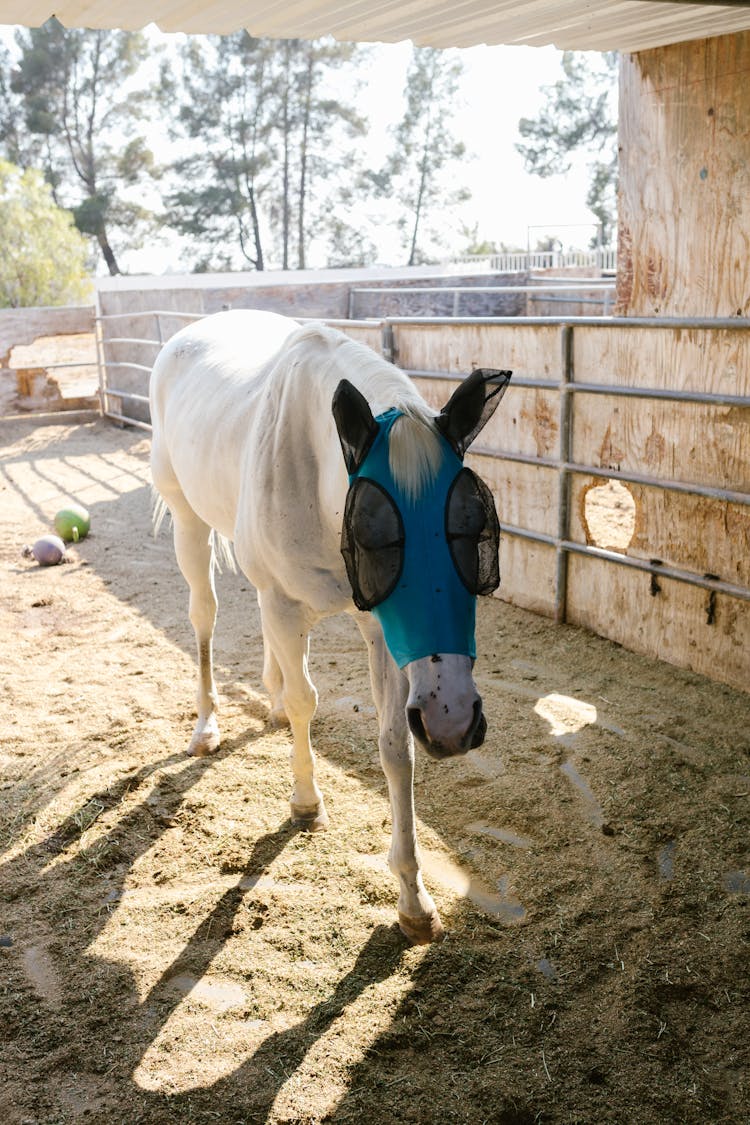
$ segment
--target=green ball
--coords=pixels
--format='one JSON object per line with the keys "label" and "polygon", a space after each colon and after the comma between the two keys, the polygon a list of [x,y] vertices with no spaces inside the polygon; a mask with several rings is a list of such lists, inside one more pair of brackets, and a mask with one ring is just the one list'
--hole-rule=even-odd
{"label": "green ball", "polygon": [[80,505],[73,503],[58,512],[55,517],[54,524],[56,532],[63,540],[76,542],[86,537],[90,529],[90,517],[88,511]]}

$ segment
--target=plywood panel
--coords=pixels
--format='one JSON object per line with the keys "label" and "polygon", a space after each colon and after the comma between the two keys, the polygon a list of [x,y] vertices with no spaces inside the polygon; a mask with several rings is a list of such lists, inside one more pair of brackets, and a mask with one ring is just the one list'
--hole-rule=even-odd
{"label": "plywood panel", "polygon": [[477,456],[470,453],[467,457],[467,463],[488,485],[493,492],[499,517],[502,522],[546,535],[556,536],[558,529],[558,475],[556,470],[523,463],[507,461],[486,456]]}
{"label": "plywood panel", "polygon": [[574,329],[574,367],[576,381],[676,390],[750,396],[750,330],[686,329],[661,328],[581,327]]}
{"label": "plywood panel", "polygon": [[[750,507],[706,498],[682,495],[657,488],[631,484],[625,486],[635,502],[635,526],[632,540],[626,551],[628,555],[648,560],[657,559],[664,564],[701,575],[712,574],[724,581],[750,587]],[[586,495],[590,489],[603,483],[603,479],[573,473],[571,481],[571,504],[570,537],[573,541],[603,546],[592,538],[585,517]]]}
{"label": "plywood panel", "polygon": [[750,687],[750,603],[718,594],[709,603],[712,596],[706,591],[664,578],[659,579],[660,591],[651,595],[651,575],[588,557],[570,556],[567,606],[568,620],[624,645],[628,649],[684,667],[745,690]]}
{"label": "plywood panel", "polygon": [[[518,453],[556,459],[559,451],[559,392],[514,386],[512,381],[493,417],[477,437],[476,443],[484,449]],[[458,382],[418,377],[416,382],[421,394],[435,409],[440,410],[458,385]]]}
{"label": "plywood panel", "polygon": [[335,327],[351,338],[368,345],[379,355],[382,355],[382,335],[381,328],[379,324],[368,326],[354,324],[350,325],[346,324],[339,324]]}
{"label": "plywood panel", "polygon": [[506,534],[501,537],[500,552],[501,585],[496,595],[503,600],[522,608],[548,616],[555,616],[555,596],[556,554],[554,548]]}
{"label": "plywood panel", "polygon": [[737,407],[716,407],[697,404],[636,400],[579,394],[574,397],[573,460],[580,464],[646,474],[659,478],[722,487],[737,491],[750,492],[750,409]]}
{"label": "plywood panel", "polygon": [[750,35],[747,31],[621,56],[620,119],[620,172],[618,279],[618,311],[625,314],[731,316],[750,315]]}
{"label": "plywood panel", "polygon": [[479,366],[513,370],[515,374],[542,379],[559,379],[561,366],[560,326],[526,326],[453,324],[441,325],[394,325],[398,365],[408,369],[451,372],[466,375]]}

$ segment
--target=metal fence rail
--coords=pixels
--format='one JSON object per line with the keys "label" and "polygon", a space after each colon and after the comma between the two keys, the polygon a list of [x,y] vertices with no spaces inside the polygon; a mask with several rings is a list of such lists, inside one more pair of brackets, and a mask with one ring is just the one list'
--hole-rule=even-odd
{"label": "metal fence rail", "polygon": [[[574,541],[570,537],[570,503],[571,479],[574,474],[614,480],[748,506],[750,493],[693,482],[685,482],[576,462],[572,458],[573,395],[583,394],[744,408],[750,408],[750,396],[574,381],[573,347],[575,328],[678,329],[750,331],[750,319],[739,318],[559,317],[391,317],[369,320],[327,320],[334,327],[379,329],[383,356],[398,365],[395,330],[400,326],[438,326],[461,330],[461,326],[556,327],[560,334],[560,371],[558,379],[537,379],[527,376],[515,376],[508,390],[518,387],[556,391],[559,395],[559,447],[556,459],[473,445],[472,454],[502,461],[527,463],[555,470],[558,475],[558,529],[555,537],[510,524],[500,524],[505,534],[553,547],[556,553],[555,618],[559,623],[566,620],[567,571],[570,554],[585,555],[750,602],[750,588],[714,577]],[[147,373],[151,368],[135,361],[106,361],[103,347],[108,343],[148,345],[158,349],[164,341],[163,318],[191,322],[205,314],[176,312],[171,310],[150,310],[136,313],[98,315],[96,319],[102,413],[109,418],[150,431],[151,426],[110,407],[110,399],[147,403],[147,396],[109,386],[108,371],[126,369]],[[151,319],[155,327],[155,337],[115,337],[104,341],[101,329],[106,322],[136,318]],[[450,372],[405,369],[413,379],[457,381],[461,376]]]}
{"label": "metal fence rail", "polygon": [[[546,318],[530,317],[468,318],[446,321],[440,318],[412,317],[408,318],[389,318],[388,325],[492,325],[548,327],[556,324],[560,329],[561,370],[559,380],[536,380],[528,377],[514,378],[510,386],[555,390],[560,393],[559,420],[559,454],[556,460],[473,445],[472,453],[497,459],[535,464],[558,471],[558,535],[553,537],[510,525],[501,525],[506,534],[552,546],[556,550],[555,619],[560,623],[566,621],[567,567],[570,554],[586,555],[669,578],[702,588],[750,601],[750,588],[723,582],[717,578],[666,566],[657,561],[636,559],[631,556],[570,541],[570,481],[573,474],[606,478],[750,506],[750,493],[614,470],[573,462],[571,458],[572,436],[572,396],[579,393],[606,394],[615,397],[636,397],[658,400],[750,408],[750,397],[656,388],[644,388],[619,385],[577,383],[573,381],[573,340],[576,327],[647,329],[657,330],[666,328],[750,330],[750,318],[689,318],[663,317],[602,318],[598,317]],[[410,371],[413,378],[454,379],[458,376],[443,372]]]}
{"label": "metal fence rail", "polygon": [[[149,375],[153,364],[147,365],[131,361],[113,361],[106,358],[105,347],[114,344],[125,344],[139,346],[149,346],[156,349],[154,358],[165,341],[161,319],[167,317],[188,323],[202,318],[204,314],[162,310],[147,310],[124,313],[104,314],[98,308],[95,318],[100,409],[103,415],[111,419],[151,432],[151,424],[124,414],[120,406],[122,401],[148,404],[149,396],[109,385],[109,372],[115,370],[135,370]],[[105,337],[102,330],[104,324],[115,321],[129,321],[134,320],[153,320],[155,337]],[[113,399],[117,401],[116,408],[109,405]]]}

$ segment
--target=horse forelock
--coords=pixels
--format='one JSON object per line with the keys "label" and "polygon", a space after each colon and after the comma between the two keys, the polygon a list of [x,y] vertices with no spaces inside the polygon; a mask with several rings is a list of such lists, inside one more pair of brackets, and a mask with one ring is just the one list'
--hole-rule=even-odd
{"label": "horse forelock", "polygon": [[333,387],[342,378],[349,378],[367,399],[374,416],[394,408],[402,412],[391,428],[389,439],[389,467],[395,482],[410,500],[418,499],[438,473],[444,453],[443,445],[434,425],[434,412],[422,398],[408,375],[380,356],[368,346],[324,325],[306,325],[294,338],[294,344],[318,343],[323,346],[323,353],[317,359],[325,363]]}
{"label": "horse forelock", "polygon": [[409,500],[416,501],[438,474],[444,454],[442,444],[432,422],[431,416],[426,417],[404,412],[395,422],[390,432],[389,453],[389,467],[394,480]]}

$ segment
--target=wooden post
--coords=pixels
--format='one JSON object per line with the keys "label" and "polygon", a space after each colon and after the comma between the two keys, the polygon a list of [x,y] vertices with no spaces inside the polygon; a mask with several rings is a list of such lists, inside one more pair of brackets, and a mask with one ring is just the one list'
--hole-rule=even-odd
{"label": "wooden post", "polygon": [[620,87],[620,178],[617,312],[623,315],[744,316],[750,315],[750,256],[747,249],[750,232],[750,31],[622,55]]}

